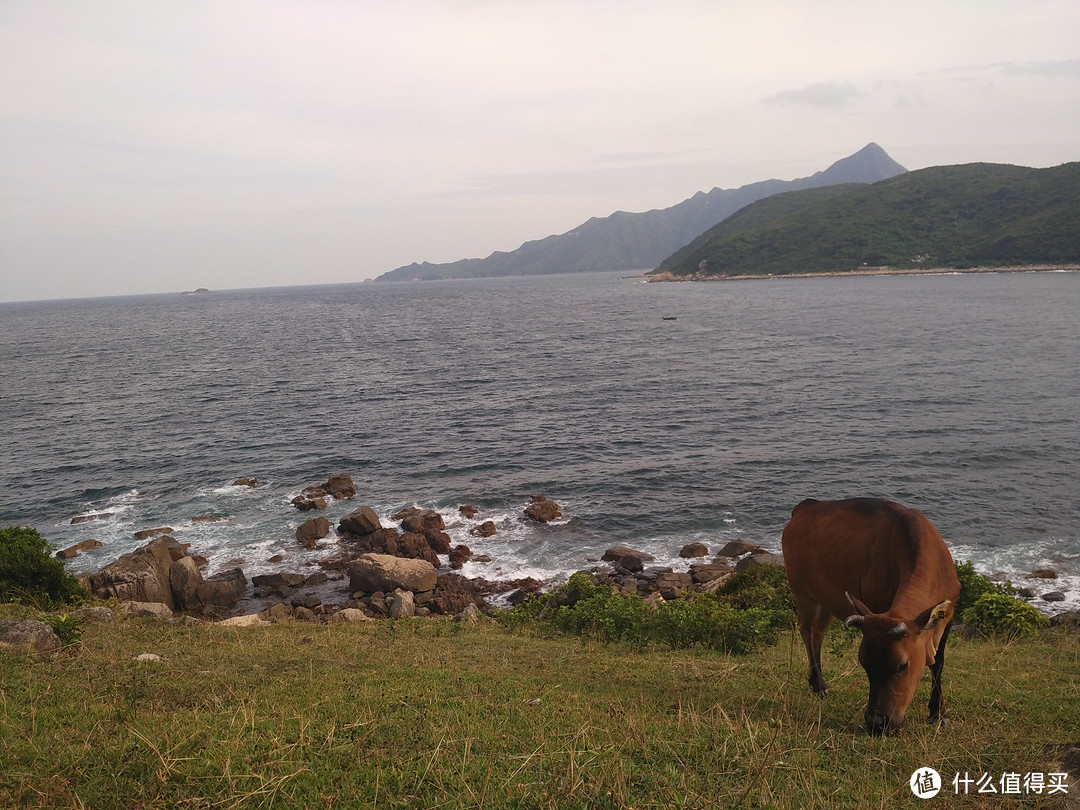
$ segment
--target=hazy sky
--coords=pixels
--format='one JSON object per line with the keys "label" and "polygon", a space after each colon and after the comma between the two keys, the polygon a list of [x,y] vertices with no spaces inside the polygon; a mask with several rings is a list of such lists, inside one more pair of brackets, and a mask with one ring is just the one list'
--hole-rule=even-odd
{"label": "hazy sky", "polygon": [[1080,159],[1080,4],[1076,0],[855,2],[506,1],[278,2],[271,0],[0,0],[0,301],[363,280],[412,261],[446,262],[515,248],[527,240],[567,231],[592,216],[668,207],[703,189],[806,176],[874,141],[907,168],[984,161],[1044,167]]}

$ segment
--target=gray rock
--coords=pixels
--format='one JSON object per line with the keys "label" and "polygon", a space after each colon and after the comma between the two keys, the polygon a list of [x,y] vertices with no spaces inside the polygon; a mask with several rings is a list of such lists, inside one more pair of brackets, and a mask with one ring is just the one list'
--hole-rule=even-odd
{"label": "gray rock", "polygon": [[100,606],[89,606],[74,610],[73,615],[84,621],[94,623],[108,623],[116,620],[115,614],[108,608]]}
{"label": "gray rock", "polygon": [[455,620],[462,623],[469,624],[475,624],[479,623],[481,615],[479,610],[475,604],[468,604],[456,615]]}
{"label": "gray rock", "polygon": [[117,606],[117,612],[126,617],[141,618],[152,618],[163,620],[173,618],[173,610],[169,605],[158,602],[124,601]]}
{"label": "gray rock", "polygon": [[61,643],[51,626],[43,622],[34,620],[1,620],[0,625],[0,650],[10,650],[27,653],[46,654],[56,651],[61,647]]}
{"label": "gray rock", "polygon": [[411,617],[415,615],[415,605],[413,593],[410,591],[401,589],[397,589],[387,597],[387,605],[390,617],[395,619]]}

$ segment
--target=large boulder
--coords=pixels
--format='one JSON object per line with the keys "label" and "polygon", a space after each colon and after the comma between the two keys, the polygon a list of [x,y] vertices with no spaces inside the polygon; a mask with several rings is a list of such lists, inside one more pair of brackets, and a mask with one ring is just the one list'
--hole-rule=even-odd
{"label": "large boulder", "polygon": [[300,545],[305,548],[312,549],[316,547],[317,541],[326,537],[330,534],[331,526],[330,521],[326,518],[321,516],[303,522],[297,529],[295,535]]}
{"label": "large boulder", "polygon": [[343,532],[363,536],[370,534],[382,528],[378,516],[370,506],[362,506],[342,518],[339,524],[339,530]]}
{"label": "large boulder", "polygon": [[542,495],[534,495],[531,502],[524,510],[526,516],[537,522],[547,523],[562,517],[562,514],[560,505]]}
{"label": "large boulder", "polygon": [[61,643],[51,626],[43,622],[34,620],[2,620],[0,624],[0,649],[7,649],[22,652],[31,652],[41,654],[54,652],[61,647]]}
{"label": "large boulder", "polygon": [[437,571],[431,563],[425,560],[396,557],[385,554],[374,554],[368,553],[361,556],[349,564],[350,584],[350,591],[368,593],[380,592],[387,593],[400,589],[416,592],[432,590],[438,582]]}
{"label": "large boulder", "polygon": [[170,582],[170,571],[174,560],[184,556],[183,547],[171,536],[156,537],[143,547],[122,556],[97,572],[89,575],[89,584],[94,595],[104,599],[115,597],[127,601],[163,603],[175,611],[176,605]]}

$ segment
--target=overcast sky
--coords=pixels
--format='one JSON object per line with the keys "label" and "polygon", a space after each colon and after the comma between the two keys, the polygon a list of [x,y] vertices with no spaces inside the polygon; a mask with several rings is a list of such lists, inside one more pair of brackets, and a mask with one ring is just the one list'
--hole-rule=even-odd
{"label": "overcast sky", "polygon": [[874,140],[907,168],[984,161],[1044,167],[1080,159],[1080,4],[1076,0],[856,2],[656,2],[394,0],[385,2],[236,0],[0,0],[0,301],[364,280],[413,261],[446,262],[515,248],[525,241],[569,230],[589,217],[672,206],[700,190],[810,175]]}

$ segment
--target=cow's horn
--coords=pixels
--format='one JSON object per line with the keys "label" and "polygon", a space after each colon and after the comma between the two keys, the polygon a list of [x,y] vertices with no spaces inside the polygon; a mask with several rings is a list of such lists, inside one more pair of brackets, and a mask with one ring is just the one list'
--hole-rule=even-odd
{"label": "cow's horn", "polygon": [[854,614],[844,619],[844,624],[846,628],[857,627],[862,628],[864,624],[864,616],[858,614]]}
{"label": "cow's horn", "polygon": [[906,623],[901,622],[889,630],[886,634],[890,637],[896,638],[904,636],[907,632]]}

